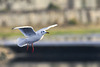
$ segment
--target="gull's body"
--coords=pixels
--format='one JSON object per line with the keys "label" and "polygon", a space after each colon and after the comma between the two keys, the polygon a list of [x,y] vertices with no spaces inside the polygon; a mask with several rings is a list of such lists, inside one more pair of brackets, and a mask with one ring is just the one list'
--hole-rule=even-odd
{"label": "gull's body", "polygon": [[27,44],[31,44],[38,41],[42,39],[44,35],[40,35],[36,34],[34,37],[34,35],[30,37],[28,37],[26,38],[26,42]]}
{"label": "gull's body", "polygon": [[[32,45],[33,48],[33,43],[38,41],[42,39],[44,35],[44,34],[49,33],[45,31],[49,29],[52,27],[54,27],[58,25],[56,24],[54,25],[52,25],[48,27],[44,28],[41,29],[36,32],[35,32],[31,26],[28,26],[16,27],[12,29],[18,29],[23,33],[26,38],[18,38],[17,41],[18,46],[21,47],[28,45]],[[28,46],[27,47],[28,49]]]}

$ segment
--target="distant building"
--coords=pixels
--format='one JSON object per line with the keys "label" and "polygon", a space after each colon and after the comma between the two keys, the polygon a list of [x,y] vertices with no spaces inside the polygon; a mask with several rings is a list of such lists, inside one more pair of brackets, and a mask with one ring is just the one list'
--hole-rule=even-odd
{"label": "distant building", "polygon": [[68,0],[67,6],[68,4],[68,9],[73,9],[74,7],[74,0]]}
{"label": "distant building", "polygon": [[88,9],[93,9],[100,8],[100,0],[0,0],[0,10],[4,10],[8,9],[8,6],[11,10],[18,11],[25,11],[40,10],[44,10],[48,8],[46,7],[48,7],[50,3],[52,3],[57,6],[62,10],[69,9],[85,9],[83,8]]}
{"label": "distant building", "polygon": [[50,0],[51,2],[52,3],[57,6],[62,10],[67,9],[65,8],[69,8],[68,7],[67,3],[68,5],[68,0]]}
{"label": "distant building", "polygon": [[74,9],[85,9],[83,8],[88,9],[96,9],[97,8],[96,5],[97,7],[96,0],[74,0]]}
{"label": "distant building", "polygon": [[89,9],[96,9],[96,0],[86,0],[86,8]]}
{"label": "distant building", "polygon": [[[67,23],[67,21],[69,21],[73,19],[75,19],[79,22],[83,24],[91,23],[95,24],[98,23],[99,25],[100,21],[100,0],[0,0],[0,26],[6,26],[21,25],[25,24],[26,25],[30,23],[33,24],[37,24],[35,25],[39,24],[41,24],[39,25],[44,24],[44,25],[49,23],[49,21],[52,25],[54,23],[58,23],[63,25],[63,23]],[[47,10],[51,3],[55,6],[51,6],[53,7],[56,6],[56,7],[60,8],[60,10],[56,10],[52,11],[54,10],[49,11]],[[7,13],[1,13],[5,11]],[[17,13],[11,13],[12,12],[16,11],[15,12]],[[10,13],[8,12],[6,11],[11,11]],[[25,13],[26,12],[28,13]]]}
{"label": "distant building", "polygon": [[97,8],[99,8],[100,10],[100,0],[96,0]]}
{"label": "distant building", "polygon": [[81,9],[82,7],[82,0],[74,0],[74,9]]}

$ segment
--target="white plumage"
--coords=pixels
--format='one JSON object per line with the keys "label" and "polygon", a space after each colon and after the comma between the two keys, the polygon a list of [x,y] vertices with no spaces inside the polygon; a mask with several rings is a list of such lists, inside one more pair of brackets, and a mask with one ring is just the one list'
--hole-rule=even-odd
{"label": "white plumage", "polygon": [[44,34],[49,33],[45,31],[53,27],[57,26],[57,24],[55,24],[50,26],[49,26],[41,29],[35,32],[31,26],[28,26],[16,27],[12,29],[18,29],[23,33],[26,38],[18,38],[17,41],[18,46],[21,47],[26,46],[28,43],[28,45],[32,45],[33,43],[38,41],[43,38]]}

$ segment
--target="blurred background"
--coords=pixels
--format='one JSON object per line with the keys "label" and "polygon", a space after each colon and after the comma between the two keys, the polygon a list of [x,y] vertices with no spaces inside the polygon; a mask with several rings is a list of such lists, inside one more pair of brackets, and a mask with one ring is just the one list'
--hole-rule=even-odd
{"label": "blurred background", "polygon": [[[100,0],[0,0],[0,63],[1,67],[99,67],[100,59]],[[31,45],[28,52],[26,51],[26,47],[21,47],[23,48],[18,47],[16,41],[17,38],[20,37],[24,38],[23,34],[18,30],[12,30],[13,27],[20,26],[32,26],[34,29],[36,31],[44,27],[46,27],[53,24],[58,24],[58,26],[49,30],[50,34],[45,36],[42,40],[34,44],[35,50],[35,51],[33,54],[31,51]]]}

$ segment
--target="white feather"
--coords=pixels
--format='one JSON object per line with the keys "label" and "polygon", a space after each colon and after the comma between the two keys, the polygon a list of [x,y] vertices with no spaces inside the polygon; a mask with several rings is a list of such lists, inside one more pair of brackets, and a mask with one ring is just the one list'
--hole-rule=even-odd
{"label": "white feather", "polygon": [[[12,29],[19,29],[25,36],[29,36],[28,37],[24,39],[25,38],[18,38],[17,41],[17,45],[20,47],[26,46],[27,44],[31,44],[40,40],[43,38],[44,34],[46,34],[46,30],[47,30],[53,27],[57,26],[57,24],[55,24],[41,29],[39,31],[35,32],[31,26],[28,26],[16,27]],[[44,33],[41,33],[41,31],[44,31]]]}
{"label": "white feather", "polygon": [[26,46],[26,39],[22,38],[18,38],[17,41],[17,45],[20,47]]}
{"label": "white feather", "polygon": [[56,24],[49,26],[41,29],[36,32],[42,31],[45,31],[53,27],[57,26],[57,24]]}

